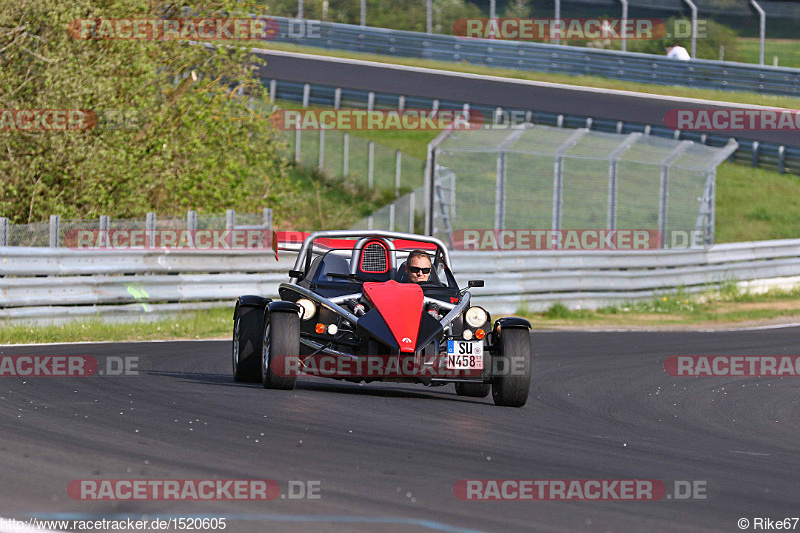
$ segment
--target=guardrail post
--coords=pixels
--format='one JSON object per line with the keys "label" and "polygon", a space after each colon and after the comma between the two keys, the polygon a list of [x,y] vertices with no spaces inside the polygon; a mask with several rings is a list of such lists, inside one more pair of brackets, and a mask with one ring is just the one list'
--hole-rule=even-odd
{"label": "guardrail post", "polygon": [[0,217],[0,247],[4,247],[9,245],[9,218],[5,217]]}
{"label": "guardrail post", "polygon": [[54,248],[59,248],[59,237],[60,215],[50,215],[49,224],[49,247]]}
{"label": "guardrail post", "polygon": [[304,11],[304,9],[303,0],[298,0],[298,11],[297,18],[301,20],[303,19]]}
{"label": "guardrail post", "polygon": [[236,214],[234,209],[227,209],[226,212],[226,230],[231,230],[235,229],[236,218]]}
{"label": "guardrail post", "polygon": [[617,134],[621,134],[624,126],[622,121],[618,121],[616,127],[616,132]]}
{"label": "guardrail post", "polygon": [[371,91],[368,93],[367,110],[371,112],[374,108],[375,93]]}
{"label": "guardrail post", "polygon": [[335,90],[334,97],[334,109],[338,110],[339,108],[340,110],[341,102],[342,89],[337,87]]}
{"label": "guardrail post", "polygon": [[277,86],[277,80],[272,80],[270,81],[269,88],[269,92],[270,102],[274,104],[276,100]]}
{"label": "guardrail post", "polygon": [[343,136],[343,164],[342,173],[343,179],[347,177],[349,173],[349,133],[345,132]]}
{"label": "guardrail post", "polygon": [[395,222],[396,208],[395,203],[391,203],[389,206],[389,231],[394,231],[395,229]]}
{"label": "guardrail post", "polygon": [[155,248],[156,234],[155,235],[156,227],[156,214],[152,212],[146,213],[145,226],[145,235],[147,236],[148,248]]}
{"label": "guardrail post", "polygon": [[752,160],[751,165],[752,167],[756,167],[758,166],[759,154],[759,149],[760,145],[758,141],[753,141],[752,148]]}
{"label": "guardrail post", "polygon": [[399,196],[401,184],[402,157],[402,153],[399,149],[396,152],[395,179],[395,197]]}
{"label": "guardrail post", "polygon": [[493,120],[493,124],[497,125],[498,124],[502,121],[503,112],[503,108],[501,107],[496,107]]}
{"label": "guardrail post", "polygon": [[187,213],[187,230],[191,231],[193,232],[197,230],[197,212],[193,210],[189,210]]}
{"label": "guardrail post", "polygon": [[438,112],[440,103],[438,99],[434,99],[432,102],[432,111],[435,112],[433,113]]}
{"label": "guardrail post", "polygon": [[785,174],[785,146],[781,145],[778,149],[778,154],[777,169],[780,174]]}
{"label": "guardrail post", "polygon": [[294,159],[295,163],[299,164],[301,156],[301,129],[297,128],[295,131],[295,150]]}
{"label": "guardrail post", "polygon": [[362,27],[366,26],[366,0],[361,0],[360,15],[360,24]]}
{"label": "guardrail post", "polygon": [[311,85],[307,83],[305,85],[304,83],[303,94],[303,103],[302,101],[303,108],[307,108],[309,104],[310,96]]}
{"label": "guardrail post", "polygon": [[562,129],[564,121],[564,116],[563,114],[559,114],[557,118],[557,127]]}
{"label": "guardrail post", "polygon": [[373,215],[369,215],[368,218],[368,230],[372,230],[373,229],[374,221],[374,217]]}
{"label": "guardrail post", "polygon": [[320,128],[319,137],[319,150],[318,167],[321,171],[324,167],[325,142],[325,132],[324,128]]}
{"label": "guardrail post", "polygon": [[400,95],[398,99],[398,109],[401,113],[405,110],[406,100],[406,96],[404,95]]}
{"label": "guardrail post", "polygon": [[368,188],[372,190],[374,183],[374,159],[375,145],[374,141],[369,141],[368,170]]}
{"label": "guardrail post", "polygon": [[99,216],[99,230],[98,247],[106,247],[110,246],[110,216],[104,215]]}

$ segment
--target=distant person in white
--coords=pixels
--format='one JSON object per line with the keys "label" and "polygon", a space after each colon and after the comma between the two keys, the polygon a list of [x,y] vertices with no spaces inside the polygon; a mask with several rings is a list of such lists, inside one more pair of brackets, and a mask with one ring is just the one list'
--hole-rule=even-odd
{"label": "distant person in white", "polygon": [[691,56],[685,48],[681,46],[673,44],[667,48],[668,52],[667,51],[666,57],[680,60],[690,60]]}

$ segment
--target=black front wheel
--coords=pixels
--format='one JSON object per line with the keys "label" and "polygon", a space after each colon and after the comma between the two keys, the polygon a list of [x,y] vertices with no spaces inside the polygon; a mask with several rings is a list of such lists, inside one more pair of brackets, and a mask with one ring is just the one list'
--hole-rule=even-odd
{"label": "black front wheel", "polygon": [[261,375],[263,387],[273,389],[291,390],[295,388],[299,363],[300,331],[299,317],[296,313],[280,312],[268,313],[266,315],[262,347],[261,368]]}
{"label": "black front wheel", "polygon": [[237,305],[234,316],[232,362],[233,377],[235,381],[256,383],[260,381],[260,359],[262,348],[263,309],[255,307],[241,307]]}
{"label": "black front wheel", "polygon": [[495,404],[499,406],[519,407],[524,406],[527,401],[531,380],[531,363],[532,353],[530,337],[530,331],[526,328],[512,328],[503,330],[499,337],[502,349],[499,359],[493,363],[493,371],[497,374],[493,377],[492,386],[492,396]]}

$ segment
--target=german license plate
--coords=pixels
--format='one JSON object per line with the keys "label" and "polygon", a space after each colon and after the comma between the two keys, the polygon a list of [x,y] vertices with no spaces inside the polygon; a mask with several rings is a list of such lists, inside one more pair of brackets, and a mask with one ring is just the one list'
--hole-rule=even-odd
{"label": "german license plate", "polygon": [[483,341],[470,341],[448,340],[447,349],[447,353],[446,368],[453,370],[471,370],[475,369],[479,370],[483,369]]}

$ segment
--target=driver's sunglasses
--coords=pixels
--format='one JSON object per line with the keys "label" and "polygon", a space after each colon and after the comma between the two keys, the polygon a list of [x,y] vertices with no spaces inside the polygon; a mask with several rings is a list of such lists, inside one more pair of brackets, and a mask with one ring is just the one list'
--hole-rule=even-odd
{"label": "driver's sunglasses", "polygon": [[412,273],[417,274],[421,273],[425,274],[429,274],[431,270],[431,267],[424,267],[408,266],[409,271]]}

